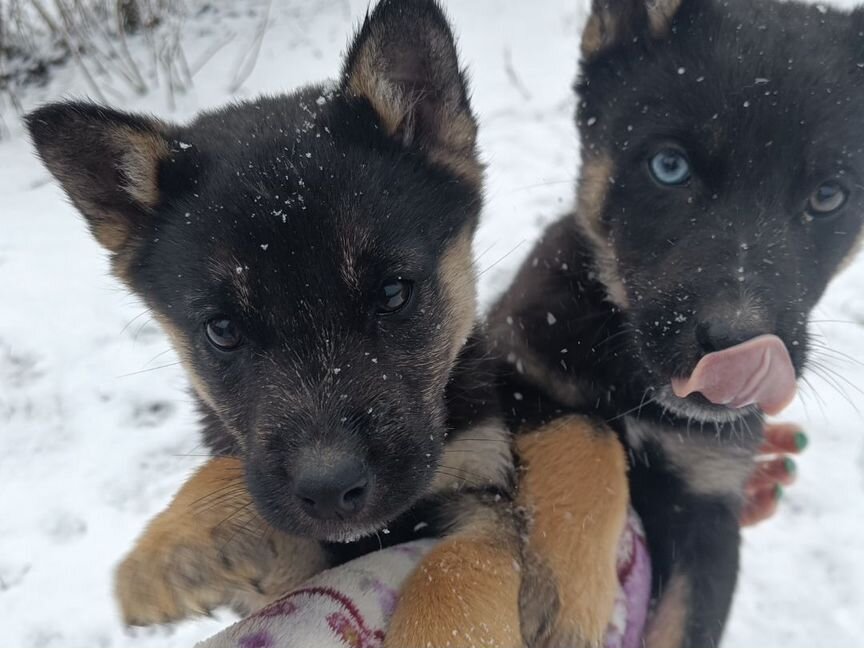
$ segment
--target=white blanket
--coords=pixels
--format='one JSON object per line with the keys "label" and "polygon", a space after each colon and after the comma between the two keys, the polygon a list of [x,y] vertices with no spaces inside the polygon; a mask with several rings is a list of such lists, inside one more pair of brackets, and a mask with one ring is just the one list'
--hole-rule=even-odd
{"label": "white blanket", "polygon": [[[400,585],[427,551],[434,545],[434,541],[418,541],[373,553],[319,575],[298,589],[212,638],[199,644],[199,648],[379,648],[384,638],[388,620],[397,603]],[[618,564],[620,589],[614,617],[607,632],[606,648],[636,648],[640,647],[650,599],[650,565],[641,525],[635,515],[631,514],[628,527],[621,539]]]}

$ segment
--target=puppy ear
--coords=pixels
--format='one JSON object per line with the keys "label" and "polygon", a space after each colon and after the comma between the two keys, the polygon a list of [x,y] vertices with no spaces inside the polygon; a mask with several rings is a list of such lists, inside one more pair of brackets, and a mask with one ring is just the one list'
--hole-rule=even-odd
{"label": "puppy ear", "polygon": [[686,0],[592,0],[592,10],[584,30],[581,44],[583,59],[589,60],[615,47],[623,45],[641,37],[656,39],[663,38],[667,33],[675,16]]}
{"label": "puppy ear", "polygon": [[125,251],[133,240],[149,231],[153,212],[163,199],[159,181],[160,166],[171,154],[166,126],[152,118],[123,113],[88,103],[74,102],[61,102],[47,105],[27,115],[25,121],[41,160],[61,185],[77,209],[85,216],[95,237],[102,246],[116,254]]}
{"label": "puppy ear", "polygon": [[462,178],[479,184],[482,173],[476,150],[477,125],[470,106],[465,73],[460,69],[454,37],[442,9],[435,0],[382,0],[364,22],[349,49],[343,70],[342,91],[350,98],[366,101],[373,109],[386,133],[406,147],[420,150],[432,161],[445,167]]}

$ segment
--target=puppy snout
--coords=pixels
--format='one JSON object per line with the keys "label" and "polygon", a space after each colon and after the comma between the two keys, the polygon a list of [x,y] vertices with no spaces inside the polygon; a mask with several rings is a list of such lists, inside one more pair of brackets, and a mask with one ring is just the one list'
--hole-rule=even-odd
{"label": "puppy snout", "polygon": [[701,352],[705,354],[723,350],[743,343],[760,335],[771,332],[761,318],[735,316],[736,311],[730,305],[728,314],[718,312],[711,316],[703,318],[697,323],[695,333],[697,343]]}
{"label": "puppy snout", "polygon": [[366,505],[373,485],[373,478],[362,461],[357,456],[343,454],[333,457],[311,456],[302,461],[302,466],[294,481],[293,493],[306,513],[311,517],[321,520],[348,520],[360,513]]}

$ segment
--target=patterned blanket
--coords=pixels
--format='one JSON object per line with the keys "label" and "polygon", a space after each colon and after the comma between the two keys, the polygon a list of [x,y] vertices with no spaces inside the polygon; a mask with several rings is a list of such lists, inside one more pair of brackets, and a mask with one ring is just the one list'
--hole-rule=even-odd
{"label": "patterned blanket", "polygon": [[[324,572],[296,590],[210,639],[199,644],[200,648],[380,648],[384,637],[387,622],[397,603],[400,585],[427,551],[434,545],[434,541],[418,541],[370,554],[342,566]],[[632,512],[619,546],[618,565],[620,588],[614,616],[607,631],[606,648],[639,648],[648,610],[650,595],[650,565],[643,532],[637,517]]]}

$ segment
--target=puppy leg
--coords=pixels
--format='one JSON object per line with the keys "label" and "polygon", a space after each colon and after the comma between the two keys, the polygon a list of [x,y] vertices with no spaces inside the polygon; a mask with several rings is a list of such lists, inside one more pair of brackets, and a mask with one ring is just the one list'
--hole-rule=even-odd
{"label": "puppy leg", "polygon": [[495,502],[492,497],[458,495],[462,522],[428,554],[403,586],[398,606],[391,620],[385,643],[385,648],[461,648],[478,647],[517,648],[521,646],[518,600],[520,575],[518,534],[510,502]]}
{"label": "puppy leg", "polygon": [[625,526],[629,502],[626,461],[623,449],[612,431],[583,417],[565,417],[517,440],[517,450],[524,469],[520,476],[518,502],[528,517],[528,539],[525,548],[523,579],[520,594],[523,635],[527,646],[601,646],[607,626],[612,617],[618,586],[616,559],[618,544]]}
{"label": "puppy leg", "polygon": [[204,614],[219,606],[230,605],[241,612],[248,612],[264,605],[327,566],[325,554],[316,541],[294,537],[275,531],[258,515],[244,482],[242,462],[229,458],[213,458],[187,481],[169,506],[151,522],[130,553],[119,566],[116,575],[115,590],[125,624],[146,625],[176,621],[191,615]]}
{"label": "puppy leg", "polygon": [[653,593],[656,603],[655,610],[645,633],[646,648],[702,648],[720,645],[737,581],[740,535],[737,507],[722,498],[699,497],[692,494],[656,490],[648,492],[662,492],[664,497],[646,505],[634,500],[636,508],[643,520],[652,556],[652,567],[655,571]]}

